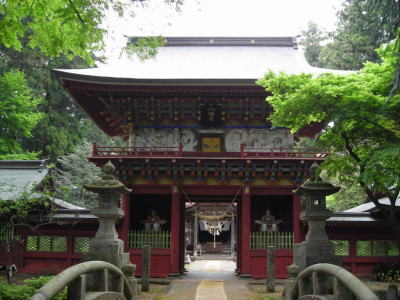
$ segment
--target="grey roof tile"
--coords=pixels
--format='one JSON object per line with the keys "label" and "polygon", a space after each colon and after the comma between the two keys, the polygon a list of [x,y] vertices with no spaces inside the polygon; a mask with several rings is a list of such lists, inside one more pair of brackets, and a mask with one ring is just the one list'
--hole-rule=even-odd
{"label": "grey roof tile", "polygon": [[[230,38],[226,40],[222,39],[220,43],[204,44],[206,40],[196,44],[196,38],[174,38],[179,40],[176,45],[160,47],[158,55],[153,59],[142,61],[137,59],[127,60],[122,60],[118,63],[97,68],[85,69],[72,69],[54,70],[61,79],[79,79],[92,82],[138,83],[165,81],[179,82],[179,80],[205,82],[222,81],[238,83],[241,81],[253,84],[255,80],[261,78],[270,70],[276,72],[285,72],[289,74],[309,73],[313,74],[332,73],[340,74],[349,73],[347,71],[324,69],[310,66],[306,60],[301,50],[297,49],[291,37],[287,37],[291,42],[284,41],[272,42],[243,42],[243,38]],[[236,39],[237,43],[228,42]],[[256,38],[245,38],[251,40]]]}

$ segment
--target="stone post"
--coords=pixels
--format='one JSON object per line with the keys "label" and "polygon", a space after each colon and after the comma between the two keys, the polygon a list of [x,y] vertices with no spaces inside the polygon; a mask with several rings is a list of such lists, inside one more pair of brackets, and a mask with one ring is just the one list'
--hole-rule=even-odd
{"label": "stone post", "polygon": [[145,245],[143,246],[142,259],[142,267],[141,286],[141,291],[146,292],[150,291],[149,290],[150,273],[151,253],[151,249],[149,245]]}
{"label": "stone post", "polygon": [[387,300],[398,300],[399,298],[398,291],[398,287],[395,285],[389,285],[388,288],[387,292],[386,297]]}
{"label": "stone post", "polygon": [[[129,260],[129,253],[124,253],[124,242],[119,239],[115,226],[116,221],[124,215],[124,213],[120,206],[120,195],[132,192],[123,185],[117,180],[113,174],[115,169],[113,165],[109,161],[103,168],[104,175],[101,180],[83,186],[88,190],[98,194],[99,201],[98,206],[91,211],[92,214],[98,217],[99,226],[95,236],[91,241],[89,245],[89,252],[81,254],[83,262],[88,261],[99,260],[109,262],[119,268],[130,263]],[[98,285],[100,281],[100,274],[96,274],[93,278],[88,278],[88,282],[89,286],[94,285],[94,287]],[[110,284],[114,281],[110,275]]]}
{"label": "stone post", "polygon": [[[293,264],[287,268],[288,272],[295,277],[294,271],[300,272],[312,265],[318,263],[327,263],[340,265],[340,258],[335,255],[335,246],[329,240],[325,228],[326,221],[333,213],[326,208],[326,196],[333,194],[339,191],[341,187],[336,187],[327,182],[323,182],[317,173],[318,165],[314,163],[310,168],[311,178],[301,185],[295,192],[301,195],[302,203],[302,210],[300,215],[300,219],[308,223],[308,231],[304,242],[294,245],[293,254]],[[291,288],[288,283],[285,288],[285,295],[291,292]]]}
{"label": "stone post", "polygon": [[138,295],[137,288],[138,285],[137,280],[135,277],[136,265],[132,264],[128,264],[122,267],[122,271],[127,278],[128,281],[132,291],[132,299],[130,300],[136,300]]}
{"label": "stone post", "polygon": [[266,289],[268,293],[272,293],[275,292],[275,256],[276,246],[267,246],[267,262],[266,266],[267,270],[267,282],[266,280],[267,287]]}

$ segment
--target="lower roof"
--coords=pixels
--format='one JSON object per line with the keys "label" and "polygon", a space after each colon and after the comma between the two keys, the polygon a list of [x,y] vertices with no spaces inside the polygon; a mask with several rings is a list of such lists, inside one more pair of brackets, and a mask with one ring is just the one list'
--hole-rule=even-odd
{"label": "lower roof", "polygon": [[18,198],[25,192],[31,192],[32,188],[43,180],[48,172],[46,168],[46,160],[0,160],[0,199],[5,200],[12,200]]}

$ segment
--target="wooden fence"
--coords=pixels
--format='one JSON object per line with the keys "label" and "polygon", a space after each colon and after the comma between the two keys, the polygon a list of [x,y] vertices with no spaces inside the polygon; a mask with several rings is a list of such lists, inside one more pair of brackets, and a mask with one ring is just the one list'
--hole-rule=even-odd
{"label": "wooden fence", "polygon": [[293,241],[294,237],[293,232],[252,232],[250,236],[250,250],[266,250],[268,246],[275,246],[281,250],[291,250],[293,247]]}
{"label": "wooden fence", "polygon": [[170,248],[170,231],[152,231],[136,230],[129,232],[128,243],[129,248],[141,248],[145,245],[149,245],[152,248]]}

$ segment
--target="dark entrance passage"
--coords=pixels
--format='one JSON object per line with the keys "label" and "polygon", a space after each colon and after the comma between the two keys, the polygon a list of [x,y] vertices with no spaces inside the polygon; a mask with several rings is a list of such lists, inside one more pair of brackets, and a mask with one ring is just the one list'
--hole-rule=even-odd
{"label": "dark entrance passage", "polygon": [[[201,196],[198,195],[187,198],[185,204],[185,233],[184,237],[185,241],[185,260],[186,264],[196,261],[209,260],[225,260],[236,261],[236,257],[237,209],[236,199],[232,196]],[[190,270],[193,268],[187,267],[186,269]]]}

